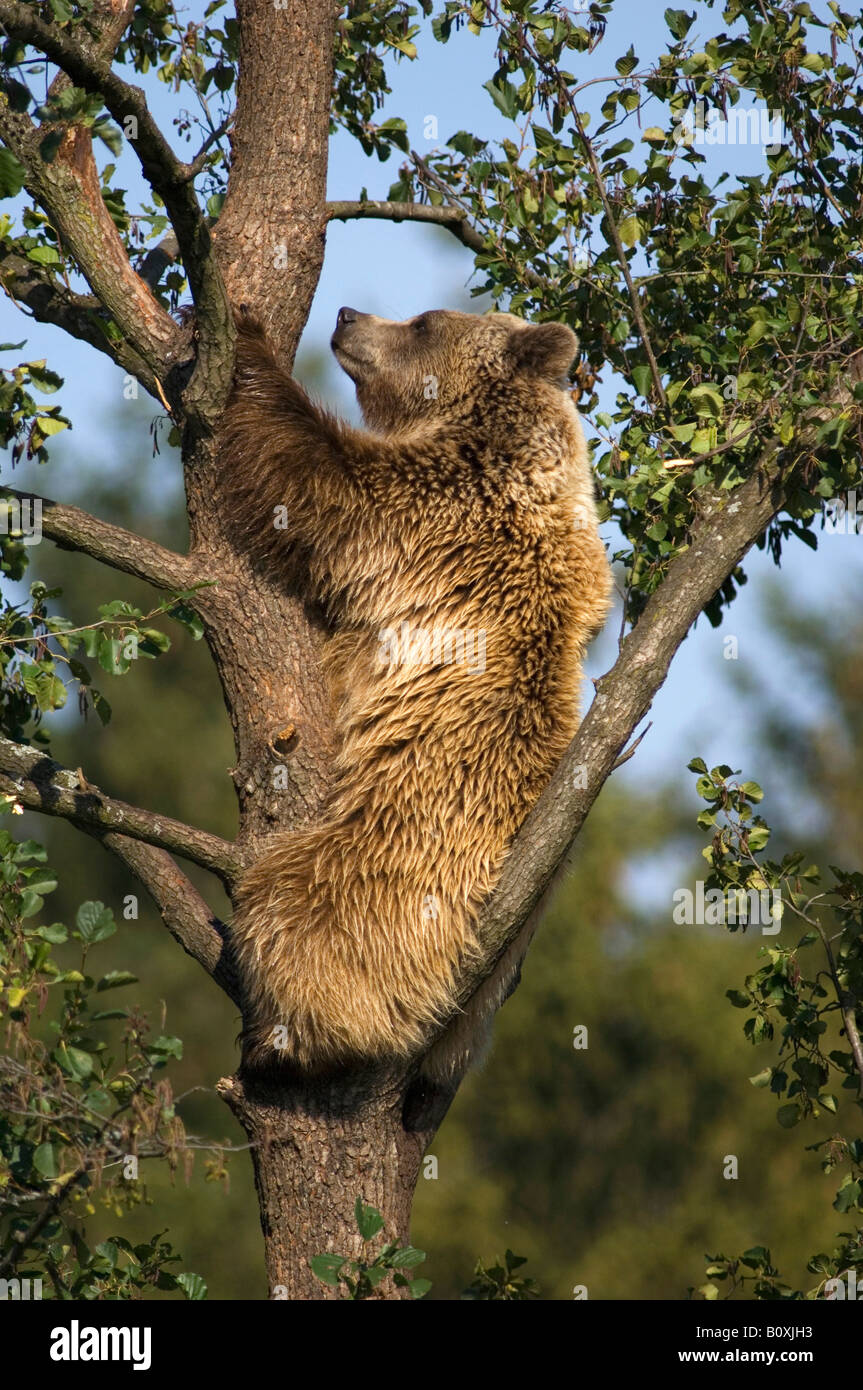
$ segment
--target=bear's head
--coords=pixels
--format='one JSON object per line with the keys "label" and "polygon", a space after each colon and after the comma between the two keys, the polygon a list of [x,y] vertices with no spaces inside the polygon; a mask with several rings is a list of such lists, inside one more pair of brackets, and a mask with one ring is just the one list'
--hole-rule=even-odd
{"label": "bear's head", "polygon": [[577,336],[567,326],[556,323],[530,325],[508,313],[477,315],[445,310],[428,311],[406,321],[391,321],[347,307],[340,309],[331,345],[337,360],[355,384],[363,414],[370,427],[389,432],[419,421],[449,416],[494,384],[529,384],[541,380],[560,387],[578,348]]}

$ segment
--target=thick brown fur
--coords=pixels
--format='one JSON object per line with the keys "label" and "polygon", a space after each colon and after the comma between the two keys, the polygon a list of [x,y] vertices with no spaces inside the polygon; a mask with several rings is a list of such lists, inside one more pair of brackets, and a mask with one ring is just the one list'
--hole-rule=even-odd
{"label": "thick brown fur", "polygon": [[[226,414],[226,451],[239,522],[258,562],[275,567],[325,608],[334,632],[324,654],[340,734],[335,784],[322,824],[275,836],[242,881],[234,932],[248,997],[246,1063],[282,1059],[306,1069],[418,1053],[450,1006],[460,966],[478,949],[474,927],[478,908],[496,881],[508,846],[577,729],[581,664],[587,642],[605,621],[612,581],[597,529],[593,485],[580,422],[563,379],[578,344],[570,329],[554,324],[530,326],[507,314],[480,316],[438,310],[399,324],[343,309],[332,345],[353,381],[370,430],[355,429],[323,412],[279,364],[258,325],[240,318],[235,388]],[[481,1050],[492,1015],[511,985],[530,937],[528,929],[424,1061],[424,1073],[439,1081],[453,1080]]]}

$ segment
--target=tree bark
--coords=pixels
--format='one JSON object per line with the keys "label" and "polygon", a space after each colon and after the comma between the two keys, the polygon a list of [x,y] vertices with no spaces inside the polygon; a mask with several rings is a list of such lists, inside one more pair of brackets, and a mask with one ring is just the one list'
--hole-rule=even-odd
{"label": "tree bark", "polygon": [[[233,159],[228,194],[212,242],[233,305],[245,304],[263,321],[288,362],[292,360],[316,290],[323,262],[327,221],[326,182],[335,8],[329,0],[274,9],[270,0],[239,0],[240,68],[237,115],[231,136]],[[319,619],[272,578],[252,569],[238,541],[231,501],[220,487],[218,431],[211,438],[195,436],[186,452],[186,477],[193,556],[198,570],[219,580],[197,603],[220,676],[235,737],[237,762],[233,774],[239,805],[238,847],[248,861],[272,832],[297,827],[320,816],[328,792],[335,733],[318,657],[325,634]],[[309,1270],[310,1257],[335,1251],[356,1258],[363,1250],[353,1213],[357,1197],[382,1211],[387,1238],[408,1243],[411,1202],[428,1133],[407,1130],[402,1117],[413,1078],[406,1070],[340,1075],[326,1081],[230,1077],[218,1086],[251,1142],[265,1247],[268,1284],[271,1298],[330,1299],[346,1295],[321,1283]],[[403,1297],[388,1279],[376,1297]],[[273,775],[284,768],[286,787]]]}
{"label": "tree bark", "polygon": [[[384,1220],[383,1239],[409,1245],[411,1201],[430,1131],[411,1132],[404,1124],[404,1075],[378,1072],[313,1084],[301,1079],[291,1083],[232,1077],[219,1082],[219,1090],[250,1139],[265,1247],[270,1299],[330,1300],[345,1297],[345,1286],[335,1289],[321,1282],[308,1266],[311,1256],[332,1252],[353,1259],[368,1258],[353,1215],[356,1197],[379,1210]],[[410,1298],[410,1291],[396,1288],[388,1278],[376,1291],[376,1299]]]}

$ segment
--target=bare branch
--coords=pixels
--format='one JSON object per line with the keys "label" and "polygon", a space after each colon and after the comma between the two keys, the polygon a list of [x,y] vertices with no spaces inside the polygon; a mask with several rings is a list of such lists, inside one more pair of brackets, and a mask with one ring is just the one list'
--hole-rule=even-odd
{"label": "bare branch", "polygon": [[615,771],[627,762],[632,758],[651,727],[653,721],[650,721],[642,732],[626,751],[619,756],[612,766],[611,771]]}
{"label": "bare branch", "polygon": [[104,832],[113,831],[178,854],[217,875],[229,892],[242,867],[239,852],[235,845],[216,836],[183,823],[105,796],[98,788],[83,782],[81,775],[58,764],[39,750],[0,738],[0,775],[0,791],[26,808],[68,820],[85,830]]}
{"label": "bare branch", "polygon": [[127,530],[97,518],[79,508],[0,484],[0,497],[6,496],[41,504],[42,533],[62,548],[84,553],[119,571],[147,581],[157,588],[170,591],[188,588],[204,579],[192,560]]}
{"label": "bare branch", "polygon": [[241,1008],[241,988],[229,944],[228,928],[211,911],[199,892],[166,851],[122,835],[88,828],[88,832],[130,869],[152,897],[169,932],[188,954],[196,960],[237,1005]]}
{"label": "bare branch", "polygon": [[94,296],[77,294],[43,268],[25,259],[8,246],[0,246],[0,286],[18,306],[26,308],[37,321],[56,326],[111,358],[121,369],[134,376],[154,398],[158,399],[157,379],[150,366],[126,339],[112,340],[107,333],[107,317],[100,301]]}
{"label": "bare branch", "polygon": [[441,226],[452,232],[461,243],[475,252],[485,250],[485,244],[482,237],[470,223],[464,210],[452,205],[434,206],[429,204],[366,200],[329,202],[326,206],[328,220],[348,220],[369,218],[396,222],[411,221],[430,223]]}
{"label": "bare branch", "polygon": [[194,157],[185,167],[187,181],[193,180],[206,166],[206,158],[213,146],[227,134],[234,122],[235,116],[233,112],[216,128],[211,130],[203,142],[198,152]]}
{"label": "bare branch", "polygon": [[179,256],[179,246],[176,235],[173,231],[169,231],[146,255],[140,268],[139,273],[142,280],[154,291],[168,266],[174,264]]}

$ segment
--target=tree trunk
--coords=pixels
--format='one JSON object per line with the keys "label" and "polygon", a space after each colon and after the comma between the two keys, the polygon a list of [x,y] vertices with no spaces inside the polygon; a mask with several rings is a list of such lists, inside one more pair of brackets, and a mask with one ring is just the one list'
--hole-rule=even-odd
{"label": "tree trunk", "polygon": [[[334,1253],[356,1259],[370,1256],[383,1240],[410,1244],[410,1210],[422,1158],[443,1110],[422,1130],[406,1127],[404,1117],[405,1075],[381,1071],[339,1077],[317,1084],[300,1079],[292,1083],[237,1076],[219,1082],[219,1091],[244,1128],[251,1144],[265,1249],[269,1295],[271,1299],[334,1299],[346,1297],[346,1285],[335,1289],[321,1282],[311,1271],[308,1261],[317,1254]],[[356,1197],[379,1210],[385,1222],[381,1236],[364,1249],[354,1216]],[[390,1277],[376,1290],[375,1299],[410,1298],[409,1290],[396,1288]]]}
{"label": "tree trunk", "polygon": [[[238,847],[246,864],[256,857],[268,835],[313,821],[320,816],[328,791],[335,732],[318,656],[324,633],[319,619],[271,577],[252,568],[237,541],[236,525],[217,431],[188,437],[184,463],[193,556],[218,581],[195,599],[220,676],[235,738],[236,766],[232,771],[239,802]],[[251,1142],[271,1298],[336,1299],[346,1293],[323,1285],[308,1268],[310,1256],[331,1251],[357,1258],[363,1251],[353,1212],[357,1197],[381,1210],[386,1238],[408,1244],[410,1207],[423,1151],[451,1098],[430,1097],[416,1090],[406,1069],[341,1075],[326,1081],[237,1075],[219,1082],[220,1092],[243,1126]],[[293,357],[317,287],[325,247],[327,151],[336,6],[326,0],[274,9],[271,0],[239,0],[240,76],[229,190],[213,241],[232,305],[246,305],[260,318],[287,361]],[[375,1297],[403,1297],[388,1278]]]}

